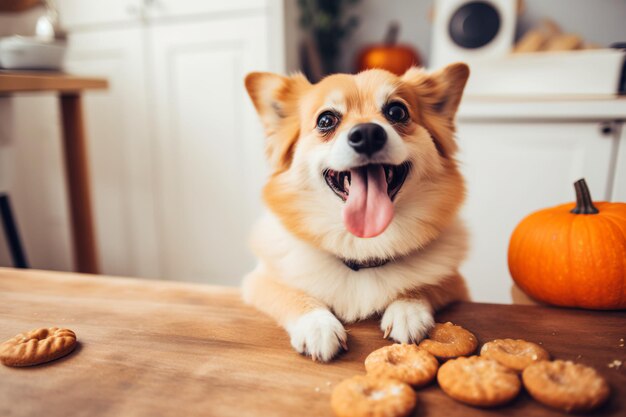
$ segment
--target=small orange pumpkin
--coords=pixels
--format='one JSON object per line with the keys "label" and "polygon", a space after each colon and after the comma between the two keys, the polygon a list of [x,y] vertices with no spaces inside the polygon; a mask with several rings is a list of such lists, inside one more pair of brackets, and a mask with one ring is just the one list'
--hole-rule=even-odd
{"label": "small orange pumpkin", "polygon": [[392,22],[389,27],[384,43],[371,45],[365,48],[359,55],[357,59],[357,67],[358,71],[376,68],[387,70],[397,75],[403,75],[411,66],[421,66],[421,61],[420,56],[416,50],[410,46],[402,44],[398,44],[397,40],[399,32],[399,26],[397,22]]}
{"label": "small orange pumpkin", "polygon": [[553,305],[594,309],[626,309],[626,203],[597,202],[593,203],[585,180],[581,179],[575,183],[577,201],[538,211],[526,217],[516,228],[511,237],[508,254],[508,264],[512,278],[523,291],[534,299]]}

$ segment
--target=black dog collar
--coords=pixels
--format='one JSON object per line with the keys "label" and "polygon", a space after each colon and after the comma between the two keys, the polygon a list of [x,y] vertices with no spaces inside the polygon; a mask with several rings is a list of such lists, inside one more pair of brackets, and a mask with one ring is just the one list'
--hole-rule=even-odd
{"label": "black dog collar", "polygon": [[391,259],[379,259],[375,258],[364,261],[360,261],[345,259],[341,259],[346,266],[354,271],[358,271],[364,268],[373,268],[382,266],[388,263]]}

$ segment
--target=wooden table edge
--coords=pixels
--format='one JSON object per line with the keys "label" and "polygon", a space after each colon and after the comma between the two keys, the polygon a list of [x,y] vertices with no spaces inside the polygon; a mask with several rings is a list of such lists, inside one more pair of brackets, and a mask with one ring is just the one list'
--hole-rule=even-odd
{"label": "wooden table edge", "polygon": [[100,77],[92,77],[78,76],[66,73],[56,72],[14,71],[3,71],[0,71],[0,95],[7,95],[24,92],[52,92],[67,93],[80,92],[84,90],[97,90],[106,89],[110,86],[108,80]]}

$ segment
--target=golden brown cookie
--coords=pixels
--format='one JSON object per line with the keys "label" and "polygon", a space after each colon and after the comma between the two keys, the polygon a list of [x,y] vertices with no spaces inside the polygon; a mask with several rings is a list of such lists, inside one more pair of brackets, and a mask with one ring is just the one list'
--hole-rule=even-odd
{"label": "golden brown cookie", "polygon": [[64,329],[54,327],[50,328],[39,328],[26,333],[19,334],[0,345],[0,360],[4,365],[11,366],[28,366],[35,365],[51,361],[57,359],[70,353],[76,347],[76,336],[74,332],[68,329]]}
{"label": "golden brown cookie", "polygon": [[428,352],[420,348],[413,344],[394,344],[379,349],[369,354],[365,361],[365,367],[368,374],[376,377],[397,379],[410,385],[417,386],[422,386],[427,384],[435,378],[439,364],[436,358]]}
{"label": "golden brown cookie", "polygon": [[416,394],[410,386],[398,380],[374,377],[369,376],[357,376],[344,380],[334,388],[331,397],[331,406],[336,416],[341,417],[405,417],[414,409],[417,401]]}
{"label": "golden brown cookie", "polygon": [[513,371],[492,360],[476,356],[462,357],[448,361],[440,367],[437,378],[440,386],[445,393],[456,400],[471,405],[481,407],[491,407],[504,404],[514,399],[520,391],[521,383],[517,374]]}
{"label": "golden brown cookie", "polygon": [[481,356],[486,358],[495,360],[501,364],[516,371],[523,371],[526,367],[535,362],[543,360],[547,360],[551,357],[548,352],[540,346],[534,343],[519,339],[496,339],[483,345],[480,352]]}
{"label": "golden brown cookie", "polygon": [[589,411],[598,407],[607,400],[610,390],[606,380],[592,368],[581,364],[577,364],[570,361],[556,360],[551,362],[543,361],[531,364],[522,372],[522,377],[525,388],[533,398],[545,405],[569,412],[576,412]]}
{"label": "golden brown cookie", "polygon": [[437,323],[431,330],[428,335],[428,339],[423,340],[418,346],[426,350],[438,358],[444,360],[461,356],[466,356],[471,354],[476,350],[478,342],[476,338],[472,333],[460,326],[454,325],[451,321],[443,324]]}

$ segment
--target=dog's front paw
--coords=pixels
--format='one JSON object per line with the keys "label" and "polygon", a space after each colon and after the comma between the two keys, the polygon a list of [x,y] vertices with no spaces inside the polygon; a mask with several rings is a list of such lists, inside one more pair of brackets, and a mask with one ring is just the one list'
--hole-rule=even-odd
{"label": "dog's front paw", "polygon": [[315,361],[319,360],[325,362],[330,360],[339,352],[340,348],[347,350],[347,334],[341,322],[329,311],[325,309],[316,309],[299,317],[295,322],[287,326],[291,339],[291,344],[295,350],[302,354],[309,355]]}
{"label": "dog's front paw", "polygon": [[391,303],[386,309],[381,321],[381,328],[384,333],[384,338],[390,337],[396,341],[402,343],[420,342],[434,325],[434,320],[431,307],[425,301],[417,300],[398,300]]}

